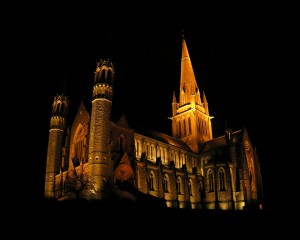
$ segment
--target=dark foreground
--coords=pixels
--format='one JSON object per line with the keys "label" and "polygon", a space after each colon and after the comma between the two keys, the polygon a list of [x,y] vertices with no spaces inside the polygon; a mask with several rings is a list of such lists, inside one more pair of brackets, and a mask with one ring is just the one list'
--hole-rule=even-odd
{"label": "dark foreground", "polygon": [[141,232],[144,238],[148,239],[148,235],[162,236],[160,234],[172,236],[182,235],[186,236],[196,234],[200,240],[202,234],[209,234],[225,236],[240,236],[240,231],[244,236],[255,235],[257,233],[263,233],[270,229],[270,223],[273,217],[263,210],[251,209],[239,211],[221,210],[218,211],[214,210],[172,209],[159,204],[146,205],[129,202],[123,200],[102,202],[97,202],[83,200],[79,201],[69,201],[65,202],[45,201],[39,203],[33,206],[23,206],[21,216],[22,221],[25,223],[47,232],[51,235],[55,235],[62,231],[63,234],[79,235],[92,233],[99,234],[104,231],[113,234],[136,234],[136,231]]}
{"label": "dark foreground", "polygon": [[97,239],[137,239],[141,240],[148,239],[177,239],[181,238],[186,240],[195,239],[236,239],[243,240],[251,238],[256,239],[260,239],[278,234],[287,233],[283,228],[285,224],[280,217],[275,214],[270,215],[268,211],[262,210],[251,209],[239,211],[221,210],[210,210],[174,209],[158,206],[138,204],[124,201],[105,202],[79,201],[58,202],[45,201],[32,205],[20,205],[21,210],[16,213],[10,214],[8,221],[15,231],[9,231],[19,237],[21,232],[23,237],[27,237],[47,239]]}

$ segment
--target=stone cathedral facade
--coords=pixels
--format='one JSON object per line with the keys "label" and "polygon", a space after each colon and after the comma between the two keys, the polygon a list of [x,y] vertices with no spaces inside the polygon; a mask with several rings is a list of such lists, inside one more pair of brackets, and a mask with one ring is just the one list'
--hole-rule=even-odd
{"label": "stone cathedral facade", "polygon": [[77,199],[95,200],[126,199],[133,202],[144,196],[162,200],[167,207],[175,208],[241,210],[251,206],[262,207],[263,197],[262,179],[256,150],[252,144],[245,128],[234,131],[230,129],[224,129],[224,135],[213,138],[211,119],[206,96],[198,87],[185,39],[183,37],[182,44],[181,69],[178,97],[173,92],[173,97],[170,101],[172,109],[172,136],[147,129],[130,129],[124,114],[116,123],[110,120],[113,101],[113,87],[115,72],[114,64],[109,60],[100,60],[97,64],[95,72],[92,93],[92,100],[89,107],[82,100],[73,122],[67,122],[67,118],[69,106],[68,97],[64,95],[56,95],[52,104],[46,164],[44,198],[49,199],[55,199],[62,201]]}

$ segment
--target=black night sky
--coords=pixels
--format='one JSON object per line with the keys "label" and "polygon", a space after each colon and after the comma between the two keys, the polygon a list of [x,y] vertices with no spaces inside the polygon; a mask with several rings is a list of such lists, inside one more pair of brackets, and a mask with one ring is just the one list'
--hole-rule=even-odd
{"label": "black night sky", "polygon": [[30,97],[35,106],[30,110],[34,123],[27,132],[33,140],[28,148],[31,184],[29,195],[30,202],[37,203],[41,202],[43,197],[45,165],[46,161],[51,105],[55,94],[63,92],[69,96],[71,116],[75,114],[81,98],[91,99],[93,76],[97,60],[109,58],[115,63],[116,73],[112,114],[112,120],[116,122],[123,112],[130,127],[142,126],[171,135],[171,122],[167,119],[171,114],[172,98],[173,90],[178,95],[180,76],[181,43],[183,30],[198,85],[201,91],[205,91],[209,106],[210,115],[214,116],[212,123],[214,137],[222,135],[226,125],[234,131],[245,126],[252,142],[256,146],[260,162],[265,194],[266,208],[272,208],[272,196],[274,189],[271,182],[274,176],[272,164],[273,148],[268,140],[272,131],[270,124],[273,98],[275,94],[270,87],[270,57],[271,47],[270,43],[273,27],[263,16],[263,12],[244,12],[228,18],[214,15],[194,16],[189,18],[151,17],[134,16],[117,20],[112,17],[97,17],[94,13],[82,15],[65,11],[54,14],[39,12],[36,18],[29,20],[26,39],[28,43],[26,51],[31,57],[25,64],[30,66],[27,70],[30,81],[26,86],[31,92]]}

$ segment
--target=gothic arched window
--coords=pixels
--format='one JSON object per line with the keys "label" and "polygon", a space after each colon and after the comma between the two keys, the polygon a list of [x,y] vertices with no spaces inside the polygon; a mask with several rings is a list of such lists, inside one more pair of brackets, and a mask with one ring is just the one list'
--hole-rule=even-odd
{"label": "gothic arched window", "polygon": [[167,174],[165,174],[163,181],[163,186],[164,192],[168,193],[169,191],[169,178]]}
{"label": "gothic arched window", "polygon": [[154,175],[152,171],[149,173],[148,180],[148,184],[149,190],[153,191],[154,189]]}
{"label": "gothic arched window", "polygon": [[177,183],[176,187],[177,185],[177,193],[180,194],[181,194],[182,189],[181,188],[181,178],[179,177],[178,176],[177,180],[176,184]]}
{"label": "gothic arched window", "polygon": [[220,191],[225,191],[226,189],[225,174],[225,170],[222,168],[220,168],[218,172],[219,181]]}
{"label": "gothic arched window", "polygon": [[189,133],[190,135],[192,131],[191,128],[191,120],[189,116],[188,121],[188,125]]}
{"label": "gothic arched window", "polygon": [[208,172],[208,180],[209,192],[213,192],[214,190],[214,186],[213,173],[211,169],[209,169]]}

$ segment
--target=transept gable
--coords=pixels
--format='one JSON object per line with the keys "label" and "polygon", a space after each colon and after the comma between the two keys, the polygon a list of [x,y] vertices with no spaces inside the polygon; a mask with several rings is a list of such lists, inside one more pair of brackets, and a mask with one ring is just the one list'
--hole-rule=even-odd
{"label": "transept gable", "polygon": [[125,152],[117,165],[115,169],[115,180],[118,181],[122,181],[120,182],[131,180],[135,178],[134,172],[131,166],[130,160],[126,152]]}
{"label": "transept gable", "polygon": [[126,118],[124,114],[122,114],[122,115],[116,124],[119,126],[123,127],[121,128],[125,128],[129,129],[129,126]]}
{"label": "transept gable", "polygon": [[90,115],[87,110],[82,100],[81,102],[78,109],[73,122],[72,126],[72,130],[75,128],[73,127],[78,128],[76,127],[80,122],[83,125],[85,125],[89,123],[90,121]]}

